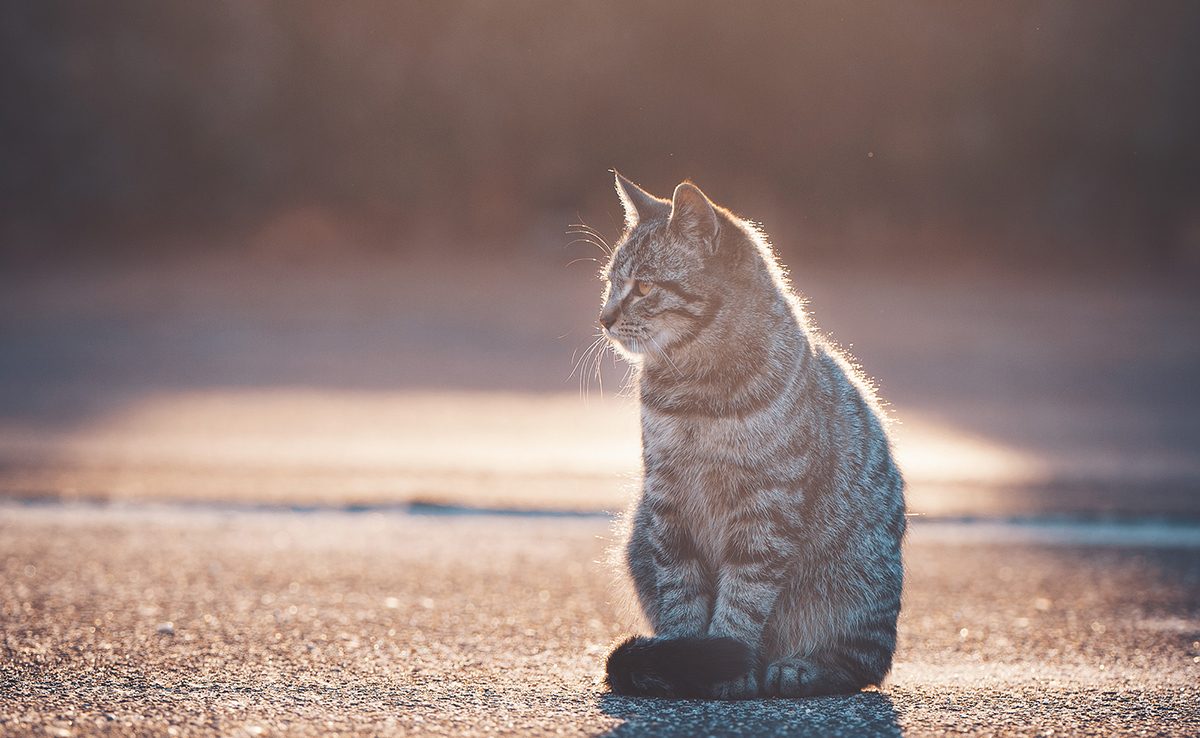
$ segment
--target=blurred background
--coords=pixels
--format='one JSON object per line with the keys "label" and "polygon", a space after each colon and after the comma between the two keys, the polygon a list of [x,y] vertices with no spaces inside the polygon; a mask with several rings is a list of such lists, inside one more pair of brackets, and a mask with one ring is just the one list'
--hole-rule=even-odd
{"label": "blurred background", "polygon": [[379,249],[415,248],[429,234],[521,250],[580,215],[598,227],[611,228],[612,190],[603,172],[614,167],[661,193],[690,176],[714,196],[774,225],[809,256],[926,259],[981,253],[1000,261],[1048,259],[1175,267],[1200,260],[1200,10],[1190,2],[963,5],[959,3],[729,2],[399,2],[392,0],[222,2],[125,0],[96,4],[11,0],[0,11],[0,208],[8,253],[59,252],[106,235],[105,249],[168,248],[157,235],[238,231],[286,209],[317,206]]}
{"label": "blurred background", "polygon": [[608,170],[614,167],[660,196],[690,177],[718,203],[764,225],[823,327],[857,355],[892,405],[916,510],[933,515],[1200,514],[1200,6],[1190,2],[1091,3],[601,2],[204,1],[76,3],[8,0],[0,9],[0,492],[34,498],[241,500],[312,504],[440,503],[511,508],[618,510],[637,462],[637,416],[630,400],[614,396],[624,370],[593,352],[599,249],[569,232],[583,222],[612,242],[622,219]]}

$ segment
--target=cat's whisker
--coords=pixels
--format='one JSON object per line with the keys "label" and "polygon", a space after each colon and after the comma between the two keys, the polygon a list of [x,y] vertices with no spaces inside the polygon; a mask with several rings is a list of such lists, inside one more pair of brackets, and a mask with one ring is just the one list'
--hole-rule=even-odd
{"label": "cat's whisker", "polygon": [[583,223],[577,223],[570,226],[573,230],[568,230],[567,233],[582,234],[584,238],[577,239],[570,243],[575,243],[580,241],[591,243],[604,251],[606,255],[612,257],[613,249],[601,233]]}
{"label": "cat's whisker", "polygon": [[580,234],[584,238],[578,239],[594,244],[603,248],[603,247],[607,245],[598,234],[588,228],[587,230],[576,228],[574,228],[565,232],[569,234]]}
{"label": "cat's whisker", "polygon": [[574,239],[565,245],[568,247],[577,243],[586,243],[594,245],[608,253],[604,246],[603,246],[595,240],[589,237],[583,237]]}
{"label": "cat's whisker", "polygon": [[604,365],[604,361],[607,355],[612,357],[614,367],[617,363],[617,354],[607,336],[601,334],[600,339],[596,344],[596,348],[592,365],[592,374],[596,379],[596,386],[600,391],[600,397],[604,399]]}
{"label": "cat's whisker", "polygon": [[607,246],[608,244],[606,240],[598,230],[580,221],[579,223],[571,224],[570,228],[580,229],[581,231],[589,233],[593,235]]}
{"label": "cat's whisker", "polygon": [[600,263],[598,259],[585,257],[580,257],[568,262],[566,266],[570,266],[577,262],[586,261]]}
{"label": "cat's whisker", "polygon": [[601,397],[603,399],[603,386],[602,363],[605,356],[608,352],[612,351],[612,346],[605,336],[602,335],[600,344],[598,349],[595,353],[592,372],[596,378]]}
{"label": "cat's whisker", "polygon": [[629,363],[627,366],[625,375],[622,380],[622,387],[621,396],[629,397],[634,395],[638,379],[638,364]]}
{"label": "cat's whisker", "polygon": [[575,376],[578,371],[581,393],[586,398],[588,389],[590,385],[590,373],[581,371],[581,367],[588,365],[596,366],[597,357],[602,355],[607,347],[605,337],[601,334],[588,346],[575,362],[570,376]]}
{"label": "cat's whisker", "polygon": [[588,359],[593,350],[597,349],[599,344],[606,339],[601,335],[592,341],[586,349],[581,354],[577,349],[572,358],[573,363],[573,367],[569,377],[574,377],[584,361]]}
{"label": "cat's whisker", "polygon": [[647,337],[651,343],[655,346],[662,357],[681,379],[683,374],[667,354],[662,347],[652,335],[647,335]]}

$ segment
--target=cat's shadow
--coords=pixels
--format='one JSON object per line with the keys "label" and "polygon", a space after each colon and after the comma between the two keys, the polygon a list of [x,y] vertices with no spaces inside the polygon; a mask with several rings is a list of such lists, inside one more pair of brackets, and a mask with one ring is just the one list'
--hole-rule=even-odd
{"label": "cat's shadow", "polygon": [[622,724],[603,734],[604,738],[631,738],[643,736],[812,736],[901,737],[892,698],[885,693],[872,691],[851,695],[798,699],[779,699],[730,702],[691,700],[669,700],[646,698],[625,698],[606,693],[600,700],[600,709],[604,714],[623,720]]}

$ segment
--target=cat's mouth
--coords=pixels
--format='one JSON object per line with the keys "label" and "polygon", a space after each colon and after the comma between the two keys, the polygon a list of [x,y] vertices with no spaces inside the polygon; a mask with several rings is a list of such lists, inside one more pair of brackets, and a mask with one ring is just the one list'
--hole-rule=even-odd
{"label": "cat's mouth", "polygon": [[640,336],[627,330],[623,330],[619,327],[615,329],[609,328],[603,328],[604,333],[609,340],[615,344],[625,353],[639,355],[643,353],[644,340],[639,340]]}
{"label": "cat's mouth", "polygon": [[647,332],[643,329],[638,329],[620,324],[610,327],[602,327],[603,333],[618,350],[628,358],[640,357],[646,353],[647,346],[650,342]]}
{"label": "cat's mouth", "polygon": [[663,336],[656,336],[645,328],[633,329],[619,325],[613,328],[603,328],[605,334],[627,358],[640,360],[647,357],[666,357],[666,345],[669,341]]}

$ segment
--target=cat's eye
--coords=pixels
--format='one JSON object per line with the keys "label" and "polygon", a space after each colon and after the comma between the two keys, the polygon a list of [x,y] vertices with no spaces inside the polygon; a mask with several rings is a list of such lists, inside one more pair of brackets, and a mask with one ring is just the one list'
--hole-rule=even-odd
{"label": "cat's eye", "polygon": [[654,282],[645,280],[634,280],[633,290],[634,294],[644,297],[654,288]]}

